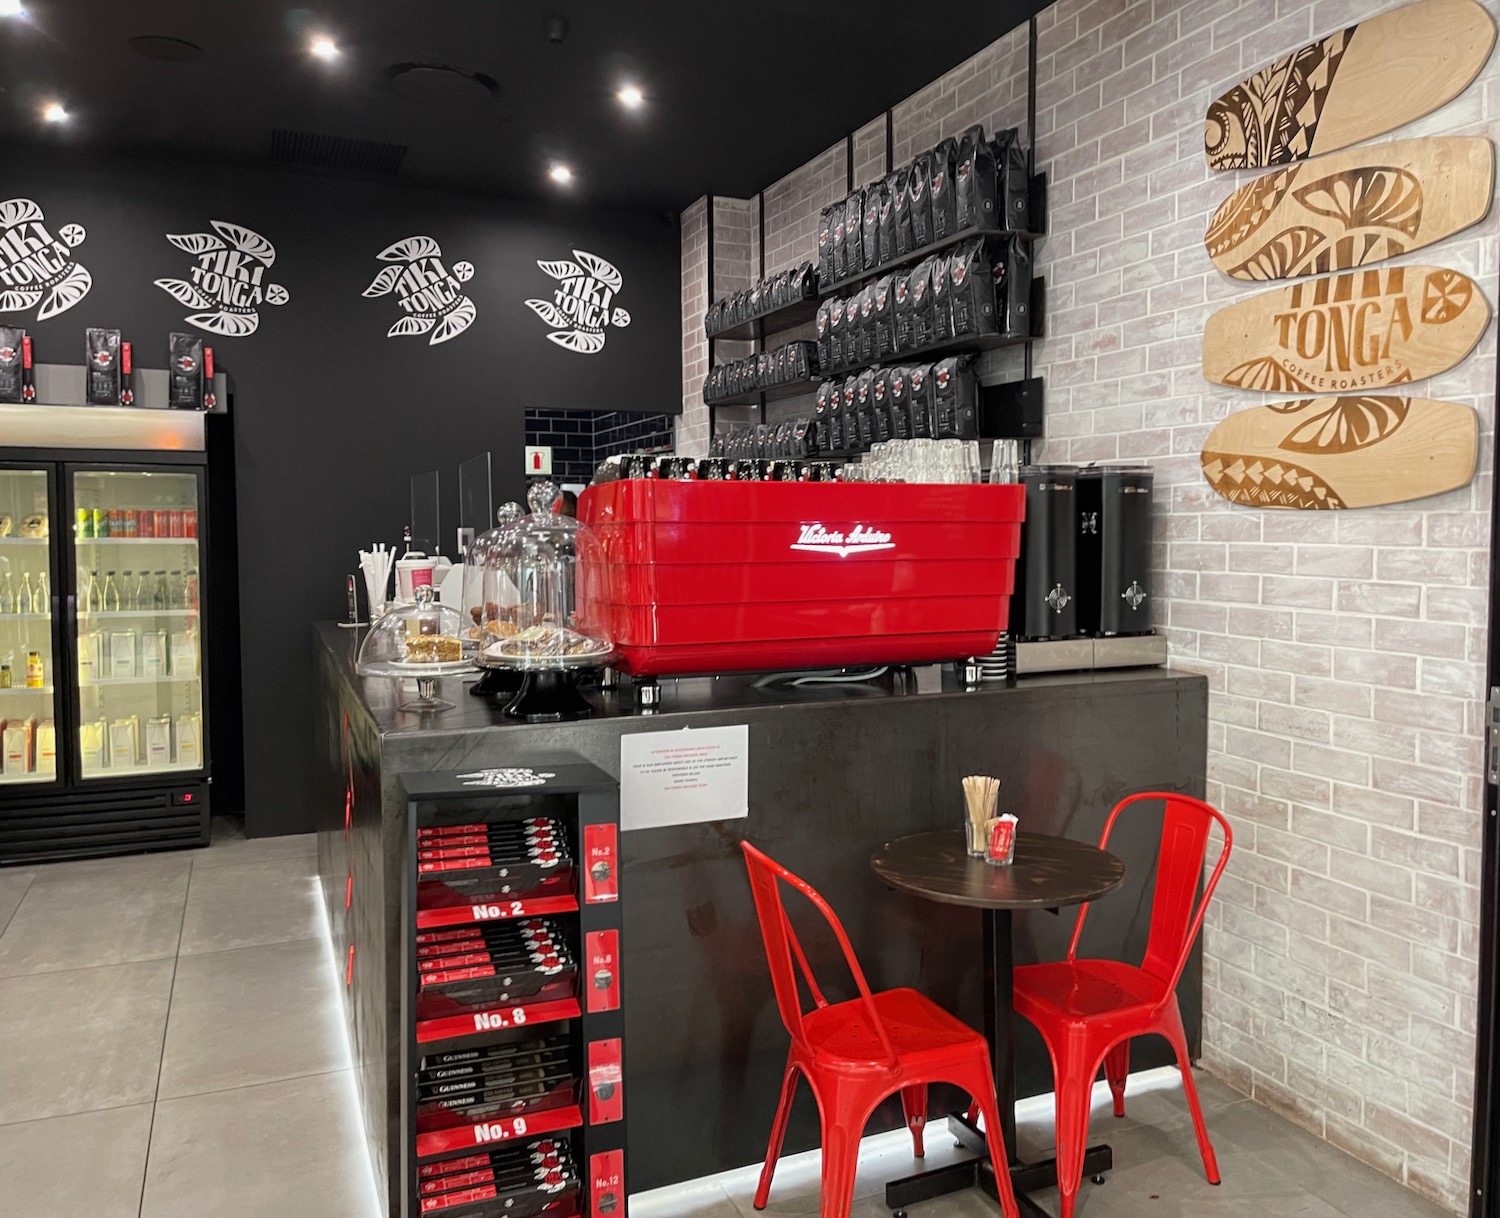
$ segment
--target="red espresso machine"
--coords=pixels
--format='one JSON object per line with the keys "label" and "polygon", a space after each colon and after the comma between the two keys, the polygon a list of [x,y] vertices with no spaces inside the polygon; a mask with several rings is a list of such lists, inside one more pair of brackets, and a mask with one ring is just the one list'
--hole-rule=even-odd
{"label": "red espresso machine", "polygon": [[631,478],[592,486],[580,497],[579,514],[600,540],[603,561],[579,566],[578,621],[607,623],[617,649],[616,668],[634,677],[951,661],[992,652],[1006,623],[1026,499],[1020,485],[701,481]]}

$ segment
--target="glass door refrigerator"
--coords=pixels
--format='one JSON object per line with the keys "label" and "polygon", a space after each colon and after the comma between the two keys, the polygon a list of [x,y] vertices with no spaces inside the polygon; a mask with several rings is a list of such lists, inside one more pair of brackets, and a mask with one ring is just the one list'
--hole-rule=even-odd
{"label": "glass door refrigerator", "polygon": [[0,861],[100,854],[208,843],[210,770],[207,742],[205,639],[205,471],[199,453],[115,453],[106,461],[8,459],[0,452],[0,819]]}

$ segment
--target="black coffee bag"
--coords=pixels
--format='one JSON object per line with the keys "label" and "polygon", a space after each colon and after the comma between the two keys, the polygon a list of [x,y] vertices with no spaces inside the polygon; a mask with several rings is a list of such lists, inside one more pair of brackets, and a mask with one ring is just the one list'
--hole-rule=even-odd
{"label": "black coffee bag", "polygon": [[931,173],[931,153],[923,153],[914,159],[909,175],[910,211],[912,234],[912,249],[918,249],[932,243],[934,239],[932,213],[930,197]]}
{"label": "black coffee bag", "polygon": [[845,202],[846,220],[846,256],[847,274],[851,276],[859,275],[863,270],[863,232],[864,198],[863,190],[857,189],[849,195]]}
{"label": "black coffee bag", "polygon": [[955,337],[996,334],[994,282],[985,252],[985,243],[977,239],[964,244],[954,251],[948,261],[949,301]]}
{"label": "black coffee bag", "polygon": [[862,451],[868,451],[875,439],[874,408],[872,393],[875,372],[867,369],[858,376],[856,388],[856,409],[858,445]]}
{"label": "black coffee bag", "polygon": [[880,219],[885,193],[885,187],[883,182],[872,183],[865,191],[863,235],[863,270],[867,272],[873,271],[880,265],[882,258],[888,256],[882,253],[880,242]]}
{"label": "black coffee bag", "polygon": [[809,261],[801,264],[792,274],[791,286],[789,303],[797,301],[814,299],[817,295],[817,271],[813,263]]}
{"label": "black coffee bag", "polygon": [[846,451],[857,451],[859,447],[858,394],[858,375],[851,375],[845,379],[843,390],[844,414],[844,447]]}
{"label": "black coffee bag", "polygon": [[875,369],[871,387],[872,425],[872,436],[875,443],[884,443],[893,438],[889,410],[889,386],[888,371],[883,369]]}
{"label": "black coffee bag", "polygon": [[909,369],[907,398],[911,434],[912,438],[933,438],[929,396],[932,365],[914,365]]}
{"label": "black coffee bag", "polygon": [[20,327],[0,326],[0,403],[19,404],[23,399],[23,342],[26,332]]}
{"label": "black coffee bag", "polygon": [[875,288],[872,284],[865,287],[859,294],[860,310],[860,323],[859,356],[861,363],[872,363],[877,357],[877,343],[875,307]]}
{"label": "black coffee bag", "polygon": [[911,271],[901,269],[892,276],[895,351],[899,353],[912,349],[915,345],[915,319],[911,287]]}
{"label": "black coffee bag", "polygon": [[1001,227],[1016,231],[1033,231],[1029,210],[1029,169],[1027,151],[1019,145],[1019,132],[1013,128],[998,132],[991,145],[996,164],[997,181],[996,198]]}
{"label": "black coffee bag", "polygon": [[909,411],[909,384],[910,368],[904,365],[897,365],[890,368],[888,374],[889,395],[888,408],[892,416],[892,424],[893,438],[911,438]]}
{"label": "black coffee bag", "polygon": [[957,159],[957,142],[951,137],[940,142],[931,153],[930,197],[932,212],[933,241],[947,240],[957,232],[957,209],[955,183],[955,171]]}
{"label": "black coffee bag", "polygon": [[838,368],[847,363],[845,334],[846,302],[843,298],[833,297],[829,303],[829,332],[830,368]]}
{"label": "black coffee bag", "polygon": [[172,333],[169,337],[169,391],[168,404],[170,408],[202,410],[204,401],[204,355],[202,338],[193,334]]}
{"label": "black coffee bag", "polygon": [[813,424],[816,446],[819,452],[832,451],[833,445],[831,436],[832,414],[831,395],[837,391],[832,380],[825,380],[820,383],[817,391]]}
{"label": "black coffee bag", "polygon": [[831,282],[833,277],[832,257],[833,253],[832,237],[833,239],[832,208],[825,207],[820,214],[817,243],[817,272],[820,280],[825,283]]}
{"label": "black coffee bag", "polygon": [[996,164],[993,149],[984,136],[983,127],[975,125],[965,132],[959,143],[955,173],[956,186],[957,226],[959,232],[978,227],[998,227],[996,212],[997,202]]}
{"label": "black coffee bag", "polygon": [[874,298],[874,331],[873,356],[877,359],[887,358],[895,352],[894,305],[894,295],[892,289],[893,276],[887,275],[877,280],[873,286]]}
{"label": "black coffee bag", "polygon": [[934,438],[969,440],[978,437],[977,410],[977,385],[969,360],[964,357],[951,357],[935,363],[929,384]]}
{"label": "black coffee bag", "polygon": [[895,172],[892,198],[892,211],[894,230],[894,250],[897,257],[903,256],[915,248],[911,224],[910,167],[905,167]]}
{"label": "black coffee bag", "polygon": [[831,241],[832,249],[831,262],[834,280],[842,280],[848,276],[846,219],[844,201],[839,201],[830,207],[831,229],[832,234]]}
{"label": "black coffee bag", "polygon": [[1003,257],[997,259],[994,275],[996,309],[999,332],[1008,337],[1022,338],[1033,335],[1031,311],[1032,253],[1030,239],[1018,236],[1005,238]]}
{"label": "black coffee bag", "polygon": [[120,330],[89,328],[86,332],[86,358],[85,400],[88,405],[119,406],[120,390]]}
{"label": "black coffee bag", "polygon": [[881,198],[879,224],[879,243],[880,265],[887,263],[897,258],[896,223],[894,202],[898,174],[889,174],[881,184]]}
{"label": "black coffee bag", "polygon": [[910,276],[909,289],[912,300],[912,349],[927,347],[934,341],[933,298],[933,272],[935,259],[927,258],[917,265]]}
{"label": "black coffee bag", "polygon": [[820,367],[826,369],[832,366],[829,326],[832,300],[821,301],[815,315],[815,329]]}
{"label": "black coffee bag", "polygon": [[942,342],[952,338],[954,333],[950,298],[949,260],[945,255],[939,254],[933,258],[932,283],[932,299],[933,337],[935,342]]}

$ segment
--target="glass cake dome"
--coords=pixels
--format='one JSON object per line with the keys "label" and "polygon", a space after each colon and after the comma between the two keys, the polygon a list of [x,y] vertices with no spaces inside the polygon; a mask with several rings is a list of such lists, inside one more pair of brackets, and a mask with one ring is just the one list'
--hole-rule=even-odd
{"label": "glass cake dome", "polygon": [[433,695],[435,679],[473,670],[472,660],[465,658],[463,645],[464,619],[457,610],[436,602],[431,585],[415,588],[415,603],[397,604],[370,627],[359,652],[355,671],[361,676],[417,679],[420,697],[400,704],[403,710],[445,710],[453,705]]}
{"label": "glass cake dome", "polygon": [[[467,651],[476,651],[486,637],[486,625],[499,623],[499,603],[493,594],[494,577],[488,574],[489,558],[503,533],[524,517],[524,509],[516,502],[507,502],[498,509],[496,527],[480,535],[471,545],[465,557],[462,587],[462,611],[466,619],[463,637]],[[489,637],[495,637],[496,625],[490,625]]]}
{"label": "glass cake dome", "polygon": [[480,665],[530,671],[601,667],[611,660],[614,646],[606,622],[579,620],[577,582],[603,572],[601,546],[592,530],[572,517],[558,514],[559,493],[555,483],[535,484],[527,494],[532,513],[512,525],[495,530],[494,543],[487,548],[482,586],[484,624],[479,657]]}

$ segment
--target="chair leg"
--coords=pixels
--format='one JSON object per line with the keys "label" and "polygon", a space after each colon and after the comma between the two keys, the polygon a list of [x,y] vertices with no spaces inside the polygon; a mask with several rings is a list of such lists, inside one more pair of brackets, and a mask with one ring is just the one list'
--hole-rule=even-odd
{"label": "chair leg", "polygon": [[861,1119],[857,1125],[842,1123],[854,1114],[844,1110],[844,1106],[835,1101],[830,1106],[830,1111],[839,1113],[833,1123],[824,1123],[821,1133],[822,1143],[822,1172],[820,1196],[820,1218],[848,1218],[852,1204],[857,1172],[861,1136],[865,1122]]}
{"label": "chair leg", "polygon": [[1180,1030],[1170,1037],[1177,1059],[1207,1178],[1210,1183],[1216,1185],[1220,1184],[1220,1176],[1215,1153],[1207,1133],[1187,1051],[1184,1034]]}
{"label": "chair leg", "polygon": [[980,1115],[980,1104],[976,1101],[972,1101],[965,1113],[965,1119],[971,1125],[977,1125]]}
{"label": "chair leg", "polygon": [[1129,1071],[1129,1040],[1125,1040],[1113,1047],[1107,1054],[1105,1060],[1105,1072],[1112,1095],[1114,1116],[1118,1118],[1125,1116],[1125,1091],[1126,1081]]}
{"label": "chair leg", "polygon": [[765,1208],[776,1164],[780,1154],[798,1079],[798,1068],[789,1059],[768,1145],[767,1157],[762,1170],[754,1197],[753,1206],[758,1210]]}
{"label": "chair leg", "polygon": [[924,1141],[924,1128],[927,1117],[927,1084],[918,1084],[901,1089],[901,1100],[906,1123],[912,1134],[915,1156],[920,1158],[925,1156]]}
{"label": "chair leg", "polygon": [[1056,1085],[1055,1129],[1057,1174],[1060,1197],[1059,1218],[1073,1218],[1077,1194],[1081,1185],[1083,1164],[1087,1143],[1090,1118],[1092,1086],[1102,1064],[1101,1055],[1086,1063],[1086,1070],[1078,1073],[1058,1073],[1054,1062]]}
{"label": "chair leg", "polygon": [[[1011,1185],[1008,1159],[1001,1133],[998,1105],[993,1096],[993,1081],[987,1077],[975,1087],[970,1112],[978,1111],[983,1116],[986,1141],[996,1181],[1004,1218],[1019,1218],[1019,1211]],[[986,1061],[984,1069],[988,1072],[990,1067]]]}

